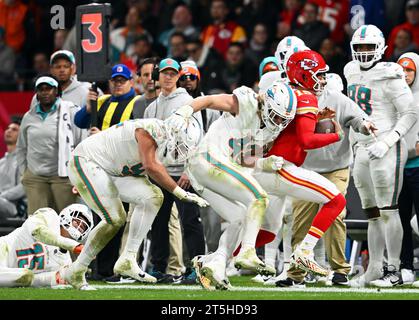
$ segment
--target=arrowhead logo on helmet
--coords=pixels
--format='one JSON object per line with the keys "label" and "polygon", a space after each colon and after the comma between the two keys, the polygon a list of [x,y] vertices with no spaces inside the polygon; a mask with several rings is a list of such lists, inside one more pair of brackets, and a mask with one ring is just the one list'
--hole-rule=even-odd
{"label": "arrowhead logo on helmet", "polygon": [[318,66],[318,63],[310,59],[303,59],[300,63],[301,68],[307,71],[313,69]]}

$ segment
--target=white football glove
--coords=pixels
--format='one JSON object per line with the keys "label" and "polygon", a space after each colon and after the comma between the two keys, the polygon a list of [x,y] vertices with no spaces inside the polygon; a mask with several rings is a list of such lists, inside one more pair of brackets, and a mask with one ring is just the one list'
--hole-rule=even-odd
{"label": "white football glove", "polygon": [[388,152],[389,148],[387,144],[385,142],[381,141],[378,141],[376,142],[367,148],[368,154],[371,160],[372,159],[380,159]]}
{"label": "white football glove", "polygon": [[197,204],[200,207],[205,207],[209,206],[209,203],[205,200],[197,195],[193,193],[187,192],[178,186],[174,189],[173,193],[177,198],[183,201]]}
{"label": "white football glove", "polygon": [[182,130],[182,128],[186,127],[188,123],[189,118],[191,117],[194,111],[192,107],[189,105],[184,105],[175,111],[167,120],[167,122],[170,128],[176,133]]}
{"label": "white football glove", "polygon": [[272,155],[266,158],[261,158],[257,160],[255,164],[255,168],[259,169],[265,172],[275,172],[281,169],[284,163],[284,159],[283,158],[279,156]]}

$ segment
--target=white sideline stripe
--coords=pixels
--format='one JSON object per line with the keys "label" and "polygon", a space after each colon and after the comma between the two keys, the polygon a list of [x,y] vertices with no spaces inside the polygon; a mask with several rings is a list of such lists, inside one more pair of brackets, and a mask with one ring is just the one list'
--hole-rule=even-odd
{"label": "white sideline stripe", "polygon": [[[227,291],[254,291],[277,292],[301,292],[324,293],[385,293],[404,294],[408,293],[413,294],[419,294],[419,289],[412,289],[370,288],[317,288],[313,287],[299,288],[280,288],[250,287],[245,287],[237,286]],[[160,290],[164,289],[167,290],[177,290],[200,291],[204,290],[198,285],[136,285],[91,285],[97,289],[139,289]]]}

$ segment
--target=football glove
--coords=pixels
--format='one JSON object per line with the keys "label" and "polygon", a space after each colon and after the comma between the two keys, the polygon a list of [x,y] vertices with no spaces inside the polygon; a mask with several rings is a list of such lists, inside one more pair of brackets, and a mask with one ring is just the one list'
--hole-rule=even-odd
{"label": "football glove", "polygon": [[192,107],[189,105],[184,105],[175,111],[167,120],[168,125],[172,128],[172,130],[176,133],[182,130],[182,128],[186,127],[189,119],[192,115],[194,111]]}
{"label": "football glove", "polygon": [[377,142],[376,142],[367,148],[368,154],[370,159],[380,159],[387,153],[389,149],[388,145],[384,142],[383,141],[379,141]]}
{"label": "football glove", "polygon": [[197,204],[200,207],[205,207],[209,206],[209,203],[205,200],[197,195],[193,193],[187,192],[178,186],[173,190],[173,194],[179,199],[183,201]]}
{"label": "football glove", "polygon": [[255,168],[259,169],[265,172],[275,172],[281,169],[284,163],[284,159],[283,158],[279,156],[271,155],[270,157],[257,159],[256,163],[255,164]]}

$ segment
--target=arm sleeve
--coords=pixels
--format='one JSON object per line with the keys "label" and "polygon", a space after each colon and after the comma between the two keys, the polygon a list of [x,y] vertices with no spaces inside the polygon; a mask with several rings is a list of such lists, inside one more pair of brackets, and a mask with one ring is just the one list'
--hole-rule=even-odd
{"label": "arm sleeve", "polygon": [[27,159],[26,161],[27,151],[27,144],[26,135],[27,127],[26,122],[26,117],[23,117],[21,125],[17,143],[16,150],[16,157],[19,170],[19,171],[22,175],[26,169],[27,165]]}
{"label": "arm sleeve", "polygon": [[75,113],[74,120],[74,124],[75,122],[76,126],[82,129],[86,129],[89,128],[91,121],[91,116],[87,111],[86,106],[85,106],[79,110]]}
{"label": "arm sleeve", "polygon": [[297,138],[304,150],[317,149],[335,142],[339,141],[339,137],[337,133],[319,134],[314,132],[316,124],[316,116],[311,113],[307,113],[302,115],[297,115],[295,121],[296,121],[296,126]]}
{"label": "arm sleeve", "polygon": [[[35,212],[31,219],[30,231],[32,236],[37,240],[48,245],[56,246],[66,250],[72,251],[79,243],[75,240],[63,237],[58,233],[54,232],[53,228],[49,227],[48,220],[51,219],[48,215],[52,214],[56,215],[56,213],[42,212]],[[57,215],[55,219],[59,219]],[[44,210],[46,208],[41,208]]]}

